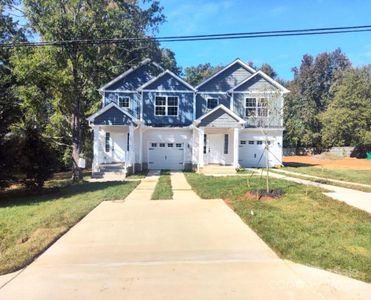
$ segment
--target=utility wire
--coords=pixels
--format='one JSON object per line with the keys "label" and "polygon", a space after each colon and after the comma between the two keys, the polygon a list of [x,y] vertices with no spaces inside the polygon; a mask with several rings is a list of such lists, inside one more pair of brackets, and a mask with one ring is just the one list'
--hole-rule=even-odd
{"label": "utility wire", "polygon": [[101,44],[118,44],[133,41],[142,41],[173,42],[200,41],[217,40],[227,40],[238,39],[259,38],[294,36],[321,35],[363,32],[371,32],[371,25],[362,25],[360,26],[334,27],[322,28],[301,29],[289,30],[268,31],[235,33],[214,34],[196,35],[176,36],[154,37],[136,37],[118,38],[96,39],[78,39],[54,41],[28,42],[24,42],[6,43],[0,44],[0,48],[30,47],[49,46],[59,46],[73,44],[92,44],[96,45]]}

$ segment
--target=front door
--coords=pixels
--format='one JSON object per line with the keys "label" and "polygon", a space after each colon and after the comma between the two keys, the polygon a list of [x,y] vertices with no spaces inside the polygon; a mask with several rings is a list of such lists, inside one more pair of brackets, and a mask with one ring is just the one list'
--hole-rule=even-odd
{"label": "front door", "polygon": [[222,134],[209,134],[208,137],[208,146],[209,144],[208,151],[208,163],[211,164],[222,164],[224,163],[223,150],[223,139],[224,135]]}
{"label": "front door", "polygon": [[108,162],[113,163],[120,162],[124,162],[125,160],[126,140],[126,134],[124,133],[111,132],[111,151],[110,155],[109,160]]}

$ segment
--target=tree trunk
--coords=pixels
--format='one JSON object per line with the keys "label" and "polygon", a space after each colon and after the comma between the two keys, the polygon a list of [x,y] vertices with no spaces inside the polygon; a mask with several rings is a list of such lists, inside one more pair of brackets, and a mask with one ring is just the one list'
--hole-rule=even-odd
{"label": "tree trunk", "polygon": [[72,105],[72,125],[72,162],[73,160],[72,179],[74,181],[78,181],[82,179],[82,171],[79,166],[79,162],[81,146],[81,130],[80,126],[81,126],[80,122],[81,112],[81,105],[80,101],[81,97],[80,90],[78,73],[77,68],[78,70],[78,62],[76,52],[72,57],[72,62],[73,84],[73,91],[74,99]]}

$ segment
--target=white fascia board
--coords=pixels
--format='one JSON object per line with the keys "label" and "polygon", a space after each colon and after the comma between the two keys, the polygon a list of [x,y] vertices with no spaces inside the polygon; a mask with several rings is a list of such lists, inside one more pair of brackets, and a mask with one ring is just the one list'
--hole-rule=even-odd
{"label": "white fascia board", "polygon": [[265,79],[273,85],[278,88],[284,93],[289,93],[289,90],[287,89],[269,76],[262,71],[260,70],[255,73],[247,78],[231,89],[230,88],[229,92],[234,92],[234,90],[241,86],[252,79],[253,78],[258,75],[262,76]]}
{"label": "white fascia board", "polygon": [[145,88],[153,83],[158,80],[165,75],[168,74],[174,78],[182,83],[189,88],[194,92],[197,90],[188,83],[178,76],[169,70],[166,70],[160,74],[156,77],[150,80],[144,84],[140,87],[138,89],[139,91],[144,90],[145,90]]}
{"label": "white fascia board", "polygon": [[95,120],[94,119],[98,116],[102,114],[111,108],[114,107],[118,109],[123,113],[129,117],[134,123],[138,124],[141,122],[129,113],[124,110],[115,103],[113,102],[111,102],[111,103],[101,109],[91,116],[86,119],[90,122]]}
{"label": "white fascia board", "polygon": [[138,66],[129,69],[112,80],[100,88],[99,87],[98,91],[102,92],[108,87],[114,83],[120,80],[128,75],[142,66],[146,64],[151,63],[163,70],[163,68],[158,64],[154,62],[153,62],[148,58],[146,58],[138,64]]}
{"label": "white fascia board", "polygon": [[203,119],[212,114],[216,111],[220,109],[224,110],[224,111],[235,119],[241,124],[245,124],[247,122],[244,120],[232,111],[226,107],[222,104],[221,104],[216,107],[200,117],[194,121],[194,124],[199,124]]}
{"label": "white fascia board", "polygon": [[251,72],[254,73],[257,71],[242,61],[238,58],[231,63],[213,75],[202,82],[198,85],[196,86],[196,90],[197,89],[217,76],[237,63],[238,63]]}

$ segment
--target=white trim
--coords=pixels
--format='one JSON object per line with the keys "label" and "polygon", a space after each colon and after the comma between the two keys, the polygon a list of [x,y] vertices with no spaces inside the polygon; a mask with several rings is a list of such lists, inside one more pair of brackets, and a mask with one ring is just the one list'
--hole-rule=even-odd
{"label": "white trim", "polygon": [[192,119],[195,120],[196,116],[196,93],[193,93],[193,107],[192,105],[193,109],[193,115]]}
{"label": "white trim", "polygon": [[223,92],[207,91],[197,91],[197,94],[202,94],[200,95],[205,94],[222,94],[224,95],[229,93],[227,92]]}
{"label": "white trim", "polygon": [[134,117],[129,113],[117,105],[116,103],[112,102],[111,103],[101,109],[86,119],[90,122],[94,121],[94,119],[98,116],[102,114],[113,107],[115,107],[121,111],[123,113],[129,117],[134,123],[138,124],[140,121]]}
{"label": "white trim", "polygon": [[140,120],[143,121],[143,109],[144,105],[143,92],[138,94],[140,94],[140,104],[141,102],[140,109]]}
{"label": "white trim", "polygon": [[150,130],[191,130],[193,129],[188,126],[182,127],[159,127],[147,126],[143,126],[143,128]]}
{"label": "white trim", "polygon": [[228,91],[231,92],[232,92],[236,89],[252,79],[253,78],[258,75],[262,76],[265,79],[273,85],[282,90],[284,94],[285,93],[289,93],[290,91],[266,74],[260,70],[254,74],[244,80]]}
{"label": "white trim", "polygon": [[[178,117],[179,115],[179,96],[160,95],[159,95],[156,95],[154,100],[155,100],[153,104],[154,114],[154,116],[165,117]],[[175,115],[169,115],[168,112],[169,105],[168,104],[168,98],[170,97],[177,98],[177,114]],[[156,105],[156,98],[158,97],[164,97],[165,99],[165,105]],[[160,115],[156,114],[156,107],[165,107],[165,115]],[[176,107],[173,105],[169,107]]]}
{"label": "white trim", "polygon": [[[248,97],[244,97],[244,110],[245,108],[244,114],[245,118],[250,118],[248,117],[255,118],[269,118],[269,105],[268,100],[267,103],[266,107],[267,111],[267,115],[265,116],[259,116],[259,108],[263,108],[265,107],[260,105],[261,99],[265,99],[267,100],[267,97],[262,97],[250,96]],[[255,115],[253,116],[247,116],[246,113],[246,109],[249,108],[253,108],[253,106],[246,106],[246,100],[249,99],[255,99],[255,104],[254,109],[255,107]]]}
{"label": "white trim", "polygon": [[[129,96],[121,95],[116,95],[116,97],[117,105],[122,108],[130,109],[131,108],[130,101],[131,103],[131,98]],[[120,97],[124,99],[128,99],[128,106],[120,106]]]}
{"label": "white trim", "polygon": [[237,58],[231,63],[213,75],[205,80],[203,82],[196,86],[196,90],[197,89],[217,76],[231,67],[235,64],[238,63],[243,67],[252,73],[254,73],[257,71],[239,59]]}
{"label": "white trim", "polygon": [[167,93],[180,93],[178,92],[187,93],[195,93],[195,91],[185,90],[156,90],[148,89],[144,89],[140,91],[146,92],[150,92]]}
{"label": "white trim", "polygon": [[147,58],[142,61],[135,67],[133,67],[124,72],[97,90],[101,92],[106,90],[105,89],[114,83],[115,83],[128,75],[139,68],[146,64],[151,63],[162,70],[164,70],[160,65],[152,61],[148,58]]}
{"label": "white trim", "polygon": [[156,77],[150,80],[138,88],[138,90],[142,91],[143,90],[148,86],[150,85],[165,75],[168,74],[189,88],[194,92],[197,90],[188,83],[178,76],[169,70],[166,70],[160,74]]}
{"label": "white trim", "polygon": [[[207,111],[209,111],[220,105],[220,99],[215,97],[208,97],[204,100],[206,100],[206,107]],[[217,105],[213,108],[208,108],[208,102],[210,99],[214,99],[217,100]]]}
{"label": "white trim", "polygon": [[137,93],[137,91],[129,90],[105,90],[102,92],[107,93]]}
{"label": "white trim", "polygon": [[201,121],[203,119],[210,115],[216,111],[220,109],[224,110],[224,111],[238,121],[239,122],[237,123],[244,124],[247,122],[244,120],[232,111],[226,107],[222,104],[219,105],[213,109],[209,111],[205,114],[200,117],[194,121],[195,124],[199,124]]}

